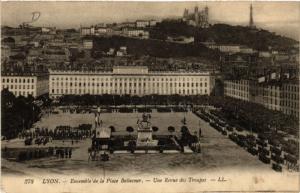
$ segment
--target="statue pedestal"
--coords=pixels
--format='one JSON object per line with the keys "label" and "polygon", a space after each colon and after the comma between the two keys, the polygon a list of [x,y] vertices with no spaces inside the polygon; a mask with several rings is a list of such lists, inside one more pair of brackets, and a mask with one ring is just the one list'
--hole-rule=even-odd
{"label": "statue pedestal", "polygon": [[145,115],[143,115],[143,121],[138,122],[138,127],[137,134],[138,132],[137,139],[137,146],[156,146],[158,142],[157,140],[153,140],[152,135],[153,132],[151,124],[148,120],[147,116]]}
{"label": "statue pedestal", "polygon": [[137,133],[138,132],[137,140],[140,141],[152,140],[152,129],[138,129]]}
{"label": "statue pedestal", "polygon": [[146,147],[144,146],[149,147],[153,147],[158,145],[158,140],[149,140],[147,141],[137,141],[136,145],[138,146],[136,147]]}
{"label": "statue pedestal", "polygon": [[148,128],[149,129],[139,129],[138,132],[137,142],[137,146],[156,146],[158,142],[157,140],[153,140],[152,137],[152,129]]}

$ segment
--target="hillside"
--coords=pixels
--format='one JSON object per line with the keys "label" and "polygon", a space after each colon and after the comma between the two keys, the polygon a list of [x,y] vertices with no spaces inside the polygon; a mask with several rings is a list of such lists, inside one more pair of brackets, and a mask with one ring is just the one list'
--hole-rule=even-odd
{"label": "hillside", "polygon": [[[171,57],[175,58],[182,57],[197,57],[204,58],[211,61],[218,59],[218,52],[211,50],[200,44],[180,44],[162,41],[163,40],[139,39],[122,37],[118,36],[114,36],[112,37],[93,37],[94,42],[94,46],[93,53],[101,51],[106,52],[111,48],[119,49],[121,45],[122,46],[126,46],[129,54],[138,56],[147,55],[155,57],[165,58],[169,58]],[[95,54],[94,57],[98,57]]]}
{"label": "hillside", "polygon": [[293,47],[293,45],[298,43],[297,41],[290,38],[284,37],[268,31],[261,29],[252,29],[248,27],[240,26],[233,26],[225,24],[216,24],[209,27],[205,29],[189,26],[185,23],[179,20],[164,20],[151,30],[152,34],[149,34],[153,37],[163,39],[167,36],[177,36],[181,35],[190,36],[194,36],[197,42],[203,42],[213,40],[217,43],[232,44],[237,44],[246,45],[252,48],[259,50],[267,50],[270,46],[277,50],[288,50]]}

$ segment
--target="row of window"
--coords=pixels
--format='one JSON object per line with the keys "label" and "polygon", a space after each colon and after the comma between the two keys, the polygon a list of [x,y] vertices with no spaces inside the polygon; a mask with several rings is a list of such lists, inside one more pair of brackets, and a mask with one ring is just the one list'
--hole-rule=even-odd
{"label": "row of window", "polygon": [[225,90],[234,90],[245,91],[249,91],[249,88],[247,87],[233,87],[231,88],[225,87]]}
{"label": "row of window", "polygon": [[2,89],[6,88],[11,89],[34,89],[34,85],[2,85]]}
{"label": "row of window", "polygon": [[[69,89],[71,90],[65,89],[52,89],[51,92],[51,94],[103,94],[101,93],[109,94],[110,92],[111,91],[106,89],[98,90],[93,90],[89,91],[85,89]],[[155,90],[151,93],[158,94],[177,94],[175,93],[182,94],[208,94],[206,89],[204,90],[199,90],[201,91],[195,90],[181,90],[175,91],[170,90],[170,92],[166,91],[162,92],[164,91]],[[116,89],[114,90],[113,90],[115,94],[146,94],[147,92],[146,90],[142,89],[133,89],[125,90],[119,89],[121,90]]]}
{"label": "row of window", "polygon": [[[129,86],[130,87],[134,86],[134,87],[138,86],[141,87],[142,85],[145,87],[146,87],[147,84],[145,82],[142,84],[140,81],[139,83],[133,82],[135,83],[128,82],[130,83],[124,82],[126,83],[114,83],[116,84],[110,83],[89,83],[84,83],[78,82],[80,83],[75,82],[74,84],[71,82],[67,84],[68,83],[65,83],[61,82],[60,86],[71,86],[69,87],[76,86],[90,86],[94,87],[95,86],[99,87],[99,86],[103,87],[105,85],[106,87],[110,86],[111,88],[114,84],[115,87],[120,87],[125,86],[125,87]],[[174,82],[176,83],[156,83],[156,85],[157,87],[161,86],[174,87],[172,86],[177,87],[177,85],[180,87],[200,87],[198,86],[202,87],[204,84],[204,87],[207,87],[207,82],[203,83],[188,83],[178,83]],[[56,86],[59,86],[59,82],[56,82]],[[52,84],[53,88],[55,85],[55,84],[53,81]],[[153,88],[155,85],[155,83],[152,83]],[[148,84],[150,84],[149,82]]]}
{"label": "row of window", "polygon": [[16,96],[20,96],[21,95],[27,97],[29,95],[30,95],[34,96],[34,92],[32,91],[13,91],[9,90]]}
{"label": "row of window", "polygon": [[299,86],[295,85],[286,85],[285,84],[284,89],[288,91],[299,92]]}
{"label": "row of window", "polygon": [[5,83],[34,83],[34,78],[2,78],[2,82]]}
{"label": "row of window", "polygon": [[[297,102],[282,100],[280,101],[278,98],[266,97],[264,101],[265,102],[264,105],[270,106],[275,105],[275,106],[279,105],[284,106],[296,108],[298,108],[298,104]],[[235,98],[244,99],[248,99],[249,95],[241,92],[226,92],[225,95]]]}
{"label": "row of window", "polygon": [[292,93],[282,93],[282,97],[287,99],[298,100],[299,100],[299,93],[294,94]]}
{"label": "row of window", "polygon": [[169,78],[132,78],[95,78],[88,78],[82,77],[84,78],[70,77],[55,77],[57,78],[52,77],[51,80],[54,81],[69,81],[67,80],[74,81],[72,80],[78,81],[76,80],[82,81],[80,80],[87,81],[128,81],[126,80],[133,81],[170,81],[206,81],[209,79],[205,78],[191,78],[187,77]]}
{"label": "row of window", "polygon": [[[262,96],[268,97],[266,96],[272,97],[276,97],[274,98],[279,97],[289,99],[295,100],[299,100],[299,94],[297,93],[298,94],[288,93],[284,93],[286,92],[281,93],[278,90],[273,92],[274,91],[269,91],[267,90],[262,92]],[[233,94],[241,92],[243,92],[243,90],[239,90],[233,89],[225,88],[225,92],[227,93],[231,93]],[[256,95],[259,95],[259,92],[257,92]]]}
{"label": "row of window", "polygon": [[[264,87],[262,88],[267,90],[265,91],[273,92],[277,92],[281,90],[296,92],[299,92],[299,86],[295,85],[286,85],[280,88],[279,86],[274,86]],[[230,88],[242,90],[249,90],[249,85],[240,83],[238,81],[237,83],[233,82],[225,82],[225,88]]]}
{"label": "row of window", "polygon": [[243,98],[248,99],[249,98],[249,94],[244,92],[238,92],[232,91],[234,92],[225,92],[225,95],[231,96],[231,97],[243,99]]}
{"label": "row of window", "polygon": [[299,108],[298,105],[299,103],[291,101],[282,101],[280,102],[282,106],[296,108],[298,109]]}

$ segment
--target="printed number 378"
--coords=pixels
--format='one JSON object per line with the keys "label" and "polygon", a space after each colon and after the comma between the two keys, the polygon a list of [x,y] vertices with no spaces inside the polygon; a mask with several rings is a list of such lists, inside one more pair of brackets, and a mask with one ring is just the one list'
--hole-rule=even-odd
{"label": "printed number 378", "polygon": [[32,179],[25,179],[24,184],[33,184],[34,182],[34,180]]}

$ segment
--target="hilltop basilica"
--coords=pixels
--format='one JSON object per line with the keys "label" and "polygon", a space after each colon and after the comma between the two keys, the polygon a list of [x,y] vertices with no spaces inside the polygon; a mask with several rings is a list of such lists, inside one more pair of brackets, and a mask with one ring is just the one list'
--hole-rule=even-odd
{"label": "hilltop basilica", "polygon": [[194,13],[189,13],[189,10],[187,9],[184,10],[183,19],[183,21],[185,21],[190,25],[192,25],[198,27],[205,28],[209,27],[208,16],[208,12],[209,10],[207,6],[202,10],[200,11],[199,12],[198,7],[197,5],[194,9]]}

